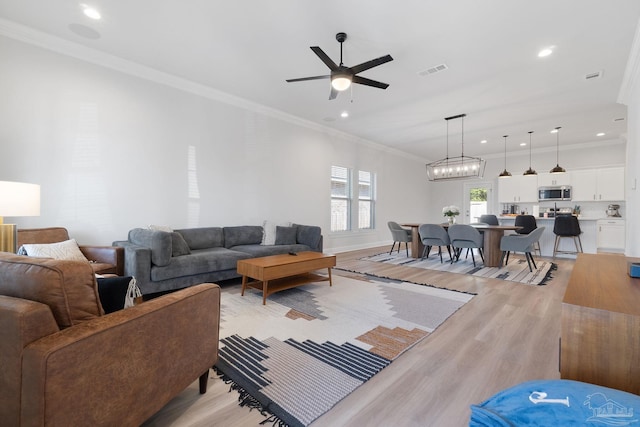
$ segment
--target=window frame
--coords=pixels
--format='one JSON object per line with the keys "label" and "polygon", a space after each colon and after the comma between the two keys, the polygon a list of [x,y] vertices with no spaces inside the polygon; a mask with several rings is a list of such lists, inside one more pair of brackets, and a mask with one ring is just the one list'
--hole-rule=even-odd
{"label": "window frame", "polygon": [[[374,231],[376,227],[377,174],[372,171],[367,171],[349,167],[332,164],[330,176],[331,195],[330,202],[330,233],[344,233],[365,232]],[[336,219],[336,201],[344,205],[340,208],[346,211],[342,219]],[[340,182],[344,183],[345,194],[338,194],[334,191],[337,187],[335,182]],[[362,214],[361,209],[366,204],[366,215],[369,223],[362,227]],[[363,195],[361,190],[363,186],[369,186],[368,191]],[[362,180],[363,173],[368,175],[368,180]],[[338,222],[342,223],[344,227],[335,228]]]}
{"label": "window frame", "polygon": [[[348,232],[352,230],[352,207],[353,197],[352,182],[353,172],[351,168],[343,166],[331,165],[331,175],[330,173],[331,192],[330,215],[331,213],[330,224],[331,232],[334,233]],[[334,221],[335,216],[334,209],[336,201],[345,202],[346,217],[341,222],[345,225],[344,229],[334,229],[334,225],[339,221]],[[334,182],[344,182],[345,194],[343,195],[334,194]],[[337,169],[343,169],[346,173],[344,178],[333,173]]]}

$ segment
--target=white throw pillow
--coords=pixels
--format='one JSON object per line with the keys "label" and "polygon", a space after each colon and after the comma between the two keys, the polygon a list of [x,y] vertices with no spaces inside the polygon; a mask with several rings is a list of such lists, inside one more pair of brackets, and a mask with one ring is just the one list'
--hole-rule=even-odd
{"label": "white throw pillow", "polygon": [[151,230],[158,231],[173,232],[173,230],[170,226],[162,225],[154,225],[152,224],[148,226],[148,229]]}
{"label": "white throw pillow", "polygon": [[28,256],[52,258],[62,260],[75,260],[88,262],[87,258],[81,252],[75,239],[72,239],[62,242],[47,244],[24,244],[23,246]]}
{"label": "white throw pillow", "polygon": [[293,226],[291,222],[278,223],[271,221],[265,220],[263,224],[263,238],[261,244],[264,245],[275,245],[276,235],[276,226],[289,227]]}

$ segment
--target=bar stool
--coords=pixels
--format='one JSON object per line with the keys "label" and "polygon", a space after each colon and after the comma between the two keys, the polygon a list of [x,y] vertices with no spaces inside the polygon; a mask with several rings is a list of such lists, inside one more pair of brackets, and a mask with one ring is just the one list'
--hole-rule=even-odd
{"label": "bar stool", "polygon": [[[555,217],[554,225],[554,229],[553,231],[556,236],[554,246],[553,257],[555,257],[557,253],[562,253],[575,254],[583,252],[582,246],[580,238],[581,231],[578,219],[576,216],[570,215],[559,215]],[[576,249],[575,251],[559,251],[558,248],[560,242],[563,237],[572,238]]]}

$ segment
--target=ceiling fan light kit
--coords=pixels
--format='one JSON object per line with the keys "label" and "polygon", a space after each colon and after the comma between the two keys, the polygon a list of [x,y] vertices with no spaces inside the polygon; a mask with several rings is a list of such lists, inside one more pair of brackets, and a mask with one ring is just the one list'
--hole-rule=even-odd
{"label": "ceiling fan light kit", "polygon": [[557,162],[556,166],[551,169],[549,173],[554,174],[564,173],[567,171],[559,165],[559,131],[562,127],[557,127],[553,130],[555,130],[557,142]]}
{"label": "ceiling fan light kit", "polygon": [[[464,155],[464,118],[466,114],[457,115],[445,118],[447,122],[447,135],[446,142],[447,146],[446,157],[442,159],[426,164],[427,176],[429,181],[446,181],[459,179],[478,178],[483,177],[486,164],[485,160],[477,157],[467,156]],[[449,120],[456,119],[462,119],[461,155],[456,157],[449,157],[448,153],[449,131]]]}
{"label": "ceiling fan light kit", "polygon": [[329,100],[335,99],[338,93],[347,89],[354,83],[381,89],[385,89],[390,85],[356,75],[359,73],[393,60],[389,54],[360,64],[352,67],[348,67],[343,64],[343,59],[342,44],[347,38],[347,33],[341,32],[336,34],[336,39],[340,44],[340,62],[338,66],[319,46],[310,46],[311,50],[320,58],[331,71],[330,75],[325,75],[292,79],[287,79],[286,82],[294,82],[324,79],[330,79],[331,85]]}

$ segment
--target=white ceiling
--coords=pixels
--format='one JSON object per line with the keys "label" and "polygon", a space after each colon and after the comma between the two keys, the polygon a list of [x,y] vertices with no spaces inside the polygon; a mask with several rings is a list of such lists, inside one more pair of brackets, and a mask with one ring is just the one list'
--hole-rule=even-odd
{"label": "white ceiling", "polygon": [[[616,102],[640,14],[640,0],[400,0],[393,2],[378,0],[236,0],[230,1],[194,0],[0,0],[1,18],[213,88],[428,160],[444,157],[446,146],[446,117],[466,113],[464,125],[465,154],[485,156],[504,152],[504,134],[509,135],[507,151],[527,150],[518,143],[528,141],[528,131],[533,131],[533,150],[557,144],[550,130],[561,125],[561,145],[589,142],[600,139],[615,140],[626,134],[626,122],[614,122],[615,118],[626,117],[626,108]],[[391,53],[393,61],[361,73],[365,77],[391,84],[386,91],[358,85],[329,102],[329,80],[286,83],[285,79],[328,74],[328,69],[308,47],[319,45],[335,62],[339,62],[339,45],[334,35],[341,30],[349,35],[344,45],[344,64],[350,66]],[[461,120],[450,121],[449,144],[451,155],[459,154]],[[103,19],[95,22],[82,15],[81,1],[101,11]],[[419,72],[443,63],[448,70],[422,77]],[[549,45],[557,46],[551,56],[539,59],[536,52]],[[586,81],[585,74],[602,71],[603,77]],[[339,114],[346,109],[351,116],[344,120]],[[606,137],[596,137],[597,132],[606,132]]]}

